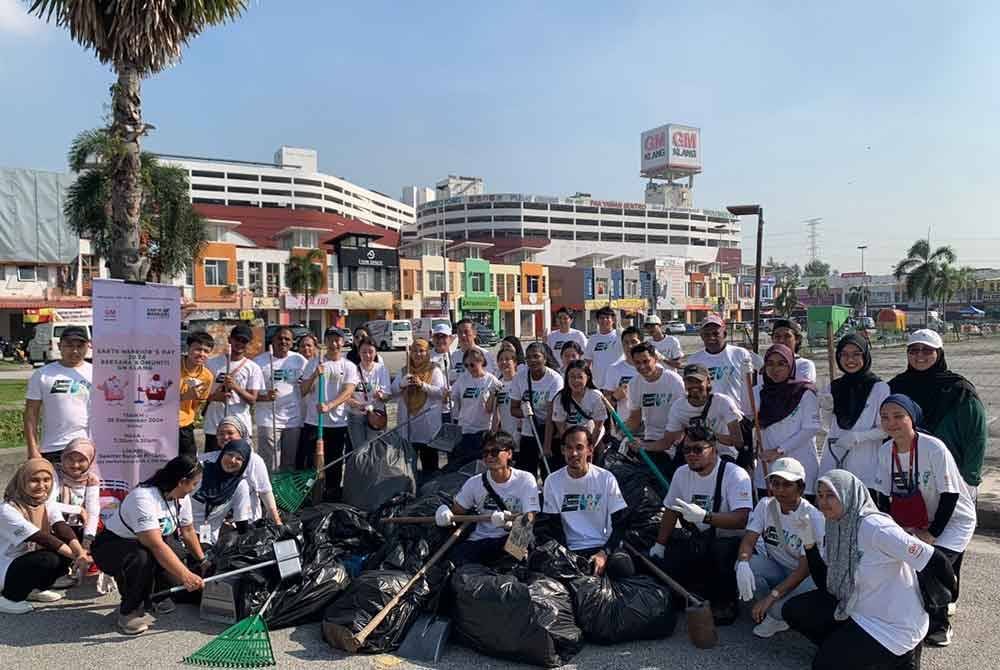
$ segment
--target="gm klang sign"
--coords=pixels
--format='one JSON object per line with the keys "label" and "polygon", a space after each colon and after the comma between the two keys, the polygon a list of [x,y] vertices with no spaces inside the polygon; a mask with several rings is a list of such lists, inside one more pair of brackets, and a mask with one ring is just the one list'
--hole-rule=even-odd
{"label": "gm klang sign", "polygon": [[641,174],[650,176],[671,171],[696,173],[701,171],[700,128],[671,124],[641,133]]}

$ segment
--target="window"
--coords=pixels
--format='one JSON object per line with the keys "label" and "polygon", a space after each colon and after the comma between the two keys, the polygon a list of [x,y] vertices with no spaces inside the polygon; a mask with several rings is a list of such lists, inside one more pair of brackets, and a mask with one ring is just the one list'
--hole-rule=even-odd
{"label": "window", "polygon": [[246,287],[245,278],[245,261],[237,261],[237,284],[241,287]]}
{"label": "window", "polygon": [[526,277],[527,281],[527,293],[539,293],[539,277],[534,275],[530,275]]}
{"label": "window", "polygon": [[27,266],[17,266],[17,280],[20,282],[32,282],[40,280],[37,273],[38,267],[29,265]]}
{"label": "window", "polygon": [[517,274],[515,277],[516,280],[516,284],[515,289],[517,293],[521,293],[521,274]]}
{"label": "window", "polygon": [[[6,267],[2,265],[0,265],[0,280],[5,280],[6,278]],[[85,257],[85,259],[87,258],[89,257]]]}
{"label": "window", "polygon": [[268,292],[272,295],[278,295],[280,288],[280,263],[266,263],[266,279]]}
{"label": "window", "polygon": [[259,190],[257,188],[239,187],[229,187],[228,191],[231,193],[252,194],[258,194]]}
{"label": "window", "polygon": [[291,184],[291,179],[287,177],[270,176],[261,176],[261,181],[267,182],[278,183],[282,183]]}
{"label": "window", "polygon": [[260,181],[258,175],[253,174],[235,173],[228,173],[228,178],[232,180],[256,181]]}
{"label": "window", "polygon": [[470,273],[469,277],[470,281],[470,291],[477,292],[486,292],[485,281],[485,273]]}
{"label": "window", "polygon": [[184,279],[185,286],[194,286],[194,267],[192,263],[185,270],[185,281]]}
{"label": "window", "polygon": [[337,286],[336,281],[336,275],[334,266],[331,264],[327,266],[327,286],[329,290],[336,290]]}
{"label": "window", "polygon": [[506,294],[509,300],[513,300],[516,292],[515,289],[515,275],[507,275],[505,280],[506,286]]}
{"label": "window", "polygon": [[295,185],[305,185],[317,187],[321,187],[321,181],[297,178],[295,181]]}
{"label": "window", "polygon": [[196,183],[192,185],[192,190],[205,191],[221,192],[225,191],[225,187],[221,185],[213,185]]}
{"label": "window", "polygon": [[291,193],[286,190],[282,190],[262,188],[260,193],[264,195],[281,196],[290,197]]}
{"label": "window", "polygon": [[443,271],[428,271],[428,289],[432,292],[443,292],[445,289],[445,276]]}
{"label": "window", "polygon": [[216,259],[208,259],[204,261],[204,280],[206,286],[224,286],[228,284],[228,261]]}
{"label": "window", "polygon": [[546,281],[544,276],[540,276],[540,293],[546,293]]}
{"label": "window", "polygon": [[221,172],[210,171],[200,170],[191,170],[191,176],[194,177],[220,178],[224,178],[225,174]]}
{"label": "window", "polygon": [[371,291],[376,290],[375,281],[375,269],[370,267],[361,267],[356,269],[356,283],[355,290],[364,291]]}

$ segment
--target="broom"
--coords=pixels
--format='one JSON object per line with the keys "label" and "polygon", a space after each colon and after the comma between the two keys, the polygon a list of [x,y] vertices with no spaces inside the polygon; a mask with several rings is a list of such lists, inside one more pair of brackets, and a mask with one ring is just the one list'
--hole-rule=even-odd
{"label": "broom", "polygon": [[268,628],[263,615],[278,591],[274,590],[269,596],[257,614],[244,619],[229,627],[197,651],[183,659],[183,663],[196,666],[231,668],[262,668],[276,665],[270,640]]}
{"label": "broom", "polygon": [[603,400],[615,423],[629,441],[634,443],[641,458],[654,475],[663,486],[665,490],[669,490],[670,483],[653,461],[646,451],[641,446],[610,402],[603,394],[600,395]]}

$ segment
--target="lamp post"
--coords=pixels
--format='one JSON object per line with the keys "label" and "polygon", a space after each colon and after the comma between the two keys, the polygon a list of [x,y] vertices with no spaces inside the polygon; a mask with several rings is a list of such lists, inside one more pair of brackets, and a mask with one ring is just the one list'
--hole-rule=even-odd
{"label": "lamp post", "polygon": [[762,244],[764,220],[762,206],[758,204],[742,205],[728,206],[727,210],[735,217],[751,215],[757,215],[757,240],[755,274],[755,293],[754,297],[752,343],[754,353],[759,351],[759,336],[760,314],[762,257]]}
{"label": "lamp post", "polygon": [[867,245],[858,245],[857,248],[860,252],[860,262],[862,293],[863,303],[862,301],[863,311],[863,316],[868,317],[867,306],[867,296],[865,290],[867,284],[864,267],[864,255]]}

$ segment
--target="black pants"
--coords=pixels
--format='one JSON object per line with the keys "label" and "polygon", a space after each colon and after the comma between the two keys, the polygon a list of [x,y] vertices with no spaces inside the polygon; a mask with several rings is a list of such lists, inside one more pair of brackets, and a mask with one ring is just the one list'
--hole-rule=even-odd
{"label": "black pants", "polygon": [[722,607],[736,604],[738,593],[734,568],[738,554],[741,537],[715,537],[708,545],[706,554],[697,549],[688,532],[681,529],[675,529],[667,545],[662,563],[664,571],[690,590],[702,595],[710,601],[713,606]]}
{"label": "black pants", "polygon": [[834,616],[837,600],[828,593],[816,590],[793,597],[785,603],[781,613],[789,626],[811,640],[818,648],[812,664],[813,670],[913,670],[919,669],[922,645],[918,644],[914,649],[901,656],[896,656],[849,618],[845,621],[835,621]]}
{"label": "black pants", "polygon": [[[126,614],[150,605],[150,596],[158,586],[167,586],[166,572],[150,551],[137,540],[120,537],[107,529],[98,534],[92,547],[92,555],[101,571],[112,576],[115,580],[121,595],[120,614]],[[168,546],[180,555],[176,547],[168,542]]]}
{"label": "black pants", "polygon": [[[930,621],[928,633],[932,633],[947,628],[949,624],[947,612],[947,606],[942,608],[929,608],[928,611]],[[964,552],[958,552],[942,547],[935,547],[939,550],[947,557],[953,568],[956,578],[955,600],[957,603],[958,595],[958,585],[960,582],[959,575]]]}
{"label": "black pants", "polygon": [[61,576],[66,574],[72,561],[50,550],[40,549],[22,555],[13,560],[6,572],[2,593],[3,597],[14,602],[20,602],[25,600],[32,590],[46,590]]}
{"label": "black pants", "polygon": [[208,453],[220,450],[220,447],[217,440],[216,435],[212,434],[205,433],[205,438],[204,453]]}
{"label": "black pants", "polygon": [[[197,448],[194,435],[194,425],[179,427],[178,440],[179,455],[183,456],[185,455],[193,457],[197,457]],[[208,437],[206,434],[206,442]]]}
{"label": "black pants", "polygon": [[[324,427],[323,431],[324,461],[327,465],[344,455],[345,449],[349,444],[349,435],[347,426],[341,427]],[[318,436],[318,427],[310,424],[304,424],[301,431],[299,444],[296,456],[296,469],[301,470],[314,467],[315,442]],[[324,471],[324,500],[329,501],[340,501],[342,494],[343,461]]]}

